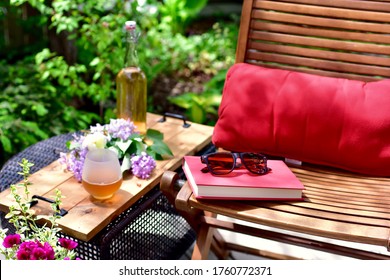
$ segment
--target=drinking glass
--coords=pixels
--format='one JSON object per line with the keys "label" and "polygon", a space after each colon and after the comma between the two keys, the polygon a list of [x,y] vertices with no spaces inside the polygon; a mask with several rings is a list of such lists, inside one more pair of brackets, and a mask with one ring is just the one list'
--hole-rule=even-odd
{"label": "drinking glass", "polygon": [[122,174],[119,161],[115,152],[107,149],[96,149],[88,152],[84,163],[82,175],[82,184],[86,191],[91,194],[94,198],[102,200],[110,198],[120,187],[122,183]]}

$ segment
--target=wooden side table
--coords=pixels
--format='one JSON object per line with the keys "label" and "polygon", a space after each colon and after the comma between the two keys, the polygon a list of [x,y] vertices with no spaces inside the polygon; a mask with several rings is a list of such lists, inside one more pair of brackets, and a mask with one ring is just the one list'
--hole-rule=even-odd
{"label": "wooden side table", "polygon": [[[154,204],[158,209],[158,204],[163,205],[166,200],[158,189],[158,185],[163,172],[167,170],[175,170],[181,167],[183,155],[196,154],[210,143],[213,127],[193,123],[189,125],[181,120],[170,118],[164,118],[160,115],[148,114],[148,127],[158,130],[164,134],[164,139],[175,156],[161,161],[157,161],[157,166],[151,177],[147,180],[139,179],[131,175],[126,176],[120,189],[112,198],[102,201],[93,199],[75,179],[71,173],[64,170],[57,160],[53,162],[30,176],[31,185],[30,190],[31,194],[43,196],[48,198],[55,194],[55,189],[60,189],[64,197],[62,206],[68,213],[59,220],[59,225],[63,230],[62,234],[76,239],[83,244],[95,244],[91,250],[98,250],[111,245],[104,240],[112,240],[119,234],[123,233],[129,223],[139,216],[143,210],[152,209]],[[13,199],[8,188],[0,194],[0,210],[7,212],[10,205],[14,203]],[[33,209],[37,215],[47,216],[51,214],[50,204],[40,201]],[[173,211],[172,207],[163,211]],[[102,257],[110,258],[109,253]],[[96,248],[96,243],[100,248]]]}

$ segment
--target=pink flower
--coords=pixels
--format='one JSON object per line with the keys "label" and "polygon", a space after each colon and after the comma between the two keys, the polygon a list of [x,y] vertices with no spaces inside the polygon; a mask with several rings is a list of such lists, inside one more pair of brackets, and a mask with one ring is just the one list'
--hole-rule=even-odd
{"label": "pink flower", "polygon": [[45,242],[45,244],[42,244],[38,241],[26,241],[21,244],[17,252],[17,259],[20,260],[54,260],[54,256],[55,254],[53,249],[49,243]]}
{"label": "pink flower", "polygon": [[72,240],[64,238],[59,238],[59,242],[62,247],[69,250],[75,249],[78,245],[78,243]]}
{"label": "pink flower", "polygon": [[12,234],[14,235],[10,235],[6,236],[3,242],[3,246],[6,248],[11,248],[15,245],[19,245],[21,242],[21,238],[19,234]]}
{"label": "pink flower", "polygon": [[46,258],[46,253],[44,249],[40,247],[37,247],[33,249],[30,255],[30,260],[45,260]]}
{"label": "pink flower", "polygon": [[55,254],[54,250],[48,242],[45,242],[44,246],[43,247],[45,251],[46,259],[47,260],[54,260],[55,258]]}

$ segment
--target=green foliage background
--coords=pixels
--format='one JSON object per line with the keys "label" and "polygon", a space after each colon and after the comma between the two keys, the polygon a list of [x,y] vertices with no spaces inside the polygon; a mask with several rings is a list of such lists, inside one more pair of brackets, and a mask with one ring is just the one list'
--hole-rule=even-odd
{"label": "green foliage background", "polygon": [[[212,28],[200,34],[185,34],[187,30],[195,20],[199,19],[199,13],[209,1],[181,0],[146,1],[68,0],[12,0],[9,2],[0,4],[0,22],[10,13],[14,13],[24,31],[44,38],[19,50],[10,49],[0,55],[0,166],[12,155],[36,142],[54,135],[87,128],[97,122],[106,123],[115,115],[115,76],[123,65],[124,46],[122,26],[127,19],[136,20],[142,34],[138,50],[141,66],[148,78],[148,86],[152,85],[154,80],[160,75],[181,76],[177,73],[205,73],[213,78],[205,87],[205,93],[186,93],[170,99],[172,103],[186,110],[187,116],[193,121],[212,124],[216,116],[226,70],[233,64],[238,27],[237,17],[214,24]],[[54,52],[50,45],[53,35],[66,38],[65,45],[71,52],[67,55]],[[34,16],[24,19],[20,15],[20,7],[29,5],[38,11]],[[6,41],[0,39],[0,49],[5,50]],[[50,35],[45,37],[37,30],[44,30]],[[153,91],[148,89],[149,99],[153,99]],[[155,112],[156,108],[149,106],[148,111]]]}

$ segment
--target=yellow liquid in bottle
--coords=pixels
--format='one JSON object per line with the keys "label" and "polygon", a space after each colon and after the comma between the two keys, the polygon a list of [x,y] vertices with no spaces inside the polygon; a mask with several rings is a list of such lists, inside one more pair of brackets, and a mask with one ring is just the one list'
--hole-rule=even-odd
{"label": "yellow liquid in bottle", "polygon": [[134,124],[142,135],[146,133],[146,121],[147,99],[147,82],[145,74],[140,68],[134,67],[128,67],[121,70],[116,77],[117,97],[117,118],[130,119]]}

